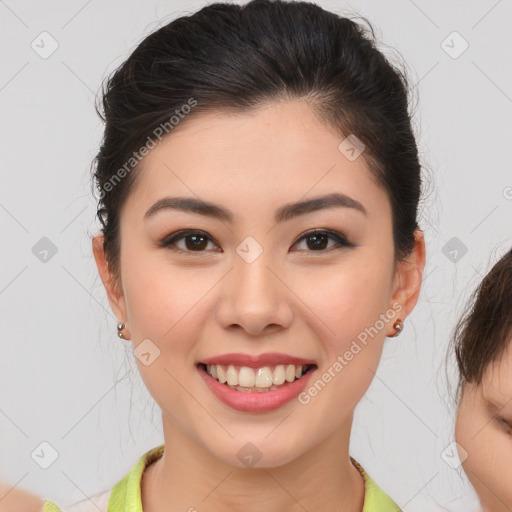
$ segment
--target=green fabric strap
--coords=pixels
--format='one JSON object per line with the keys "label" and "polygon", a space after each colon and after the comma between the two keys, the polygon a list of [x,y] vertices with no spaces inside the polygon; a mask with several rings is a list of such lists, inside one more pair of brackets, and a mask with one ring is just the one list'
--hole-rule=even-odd
{"label": "green fabric strap", "polygon": [[43,512],[62,512],[60,508],[53,502],[48,500],[45,500],[43,506]]}
{"label": "green fabric strap", "polygon": [[108,504],[107,512],[143,512],[142,508],[141,493],[141,482],[144,469],[150,464],[162,456],[164,449],[163,444],[152,449],[140,457],[130,472],[117,484],[113,487]]}

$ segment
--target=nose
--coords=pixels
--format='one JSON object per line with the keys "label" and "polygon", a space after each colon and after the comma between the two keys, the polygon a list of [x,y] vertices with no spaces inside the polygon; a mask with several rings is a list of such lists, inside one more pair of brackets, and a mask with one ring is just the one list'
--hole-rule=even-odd
{"label": "nose", "polygon": [[217,306],[217,319],[224,329],[242,329],[251,336],[260,336],[289,327],[293,316],[292,299],[293,293],[280,275],[278,270],[269,266],[269,261],[264,252],[255,261],[248,263],[242,258],[236,257],[232,270],[226,275],[221,284],[220,294]]}

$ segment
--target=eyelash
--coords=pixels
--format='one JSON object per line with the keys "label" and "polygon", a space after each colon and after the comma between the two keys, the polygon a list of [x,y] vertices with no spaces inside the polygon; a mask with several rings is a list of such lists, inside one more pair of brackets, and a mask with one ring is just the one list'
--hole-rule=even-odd
{"label": "eyelash", "polygon": [[[182,254],[192,254],[196,253],[199,255],[203,253],[207,250],[194,251],[181,249],[175,246],[176,242],[191,235],[199,235],[206,238],[210,241],[214,242],[205,232],[198,230],[182,230],[165,237],[163,240],[158,243],[158,247],[164,247]],[[338,247],[334,246],[337,249],[355,247],[355,244],[348,241],[344,235],[335,231],[326,229],[315,229],[304,234],[294,242],[294,245],[311,236],[318,235],[326,235],[330,238],[336,241],[339,245]],[[318,250],[319,251],[310,250],[306,250],[306,252],[315,252],[324,253],[329,251],[332,247],[331,248]]]}

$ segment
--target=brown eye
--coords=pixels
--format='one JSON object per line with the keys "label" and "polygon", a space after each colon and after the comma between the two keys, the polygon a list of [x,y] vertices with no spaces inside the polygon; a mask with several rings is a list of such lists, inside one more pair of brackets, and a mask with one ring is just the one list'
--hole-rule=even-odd
{"label": "brown eye", "polygon": [[[326,249],[334,247],[336,248],[349,247],[354,247],[355,245],[351,243],[342,235],[334,231],[326,230],[315,230],[302,235],[297,242],[306,241],[306,247],[311,250],[307,252],[326,252]],[[328,247],[329,240],[332,240],[336,243]],[[338,247],[334,246],[338,245]]]}
{"label": "brown eye", "polygon": [[[205,252],[209,242],[213,242],[207,234],[200,231],[182,231],[173,234],[171,237],[166,237],[163,241],[159,243],[159,246],[164,247],[168,247],[173,250],[184,253],[196,252],[197,253]],[[178,247],[177,242],[184,240],[184,246]]]}
{"label": "brown eye", "polygon": [[208,242],[205,236],[199,235],[186,235],[182,237],[185,241],[185,245],[188,250],[202,250],[206,248]]}

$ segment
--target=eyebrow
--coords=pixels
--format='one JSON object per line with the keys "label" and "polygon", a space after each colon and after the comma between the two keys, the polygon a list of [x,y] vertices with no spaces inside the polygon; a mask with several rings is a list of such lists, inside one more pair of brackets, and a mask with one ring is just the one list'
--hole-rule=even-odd
{"label": "eyebrow", "polygon": [[[330,194],[298,202],[286,204],[276,210],[274,218],[276,223],[287,221],[298,216],[303,215],[327,208],[339,207],[352,208],[368,217],[367,211],[360,202],[346,195],[339,193]],[[199,199],[191,197],[164,197],[152,205],[145,213],[144,219],[151,217],[157,212],[166,209],[176,210],[198,214],[229,222],[232,222],[234,216],[232,212],[219,205]]]}

